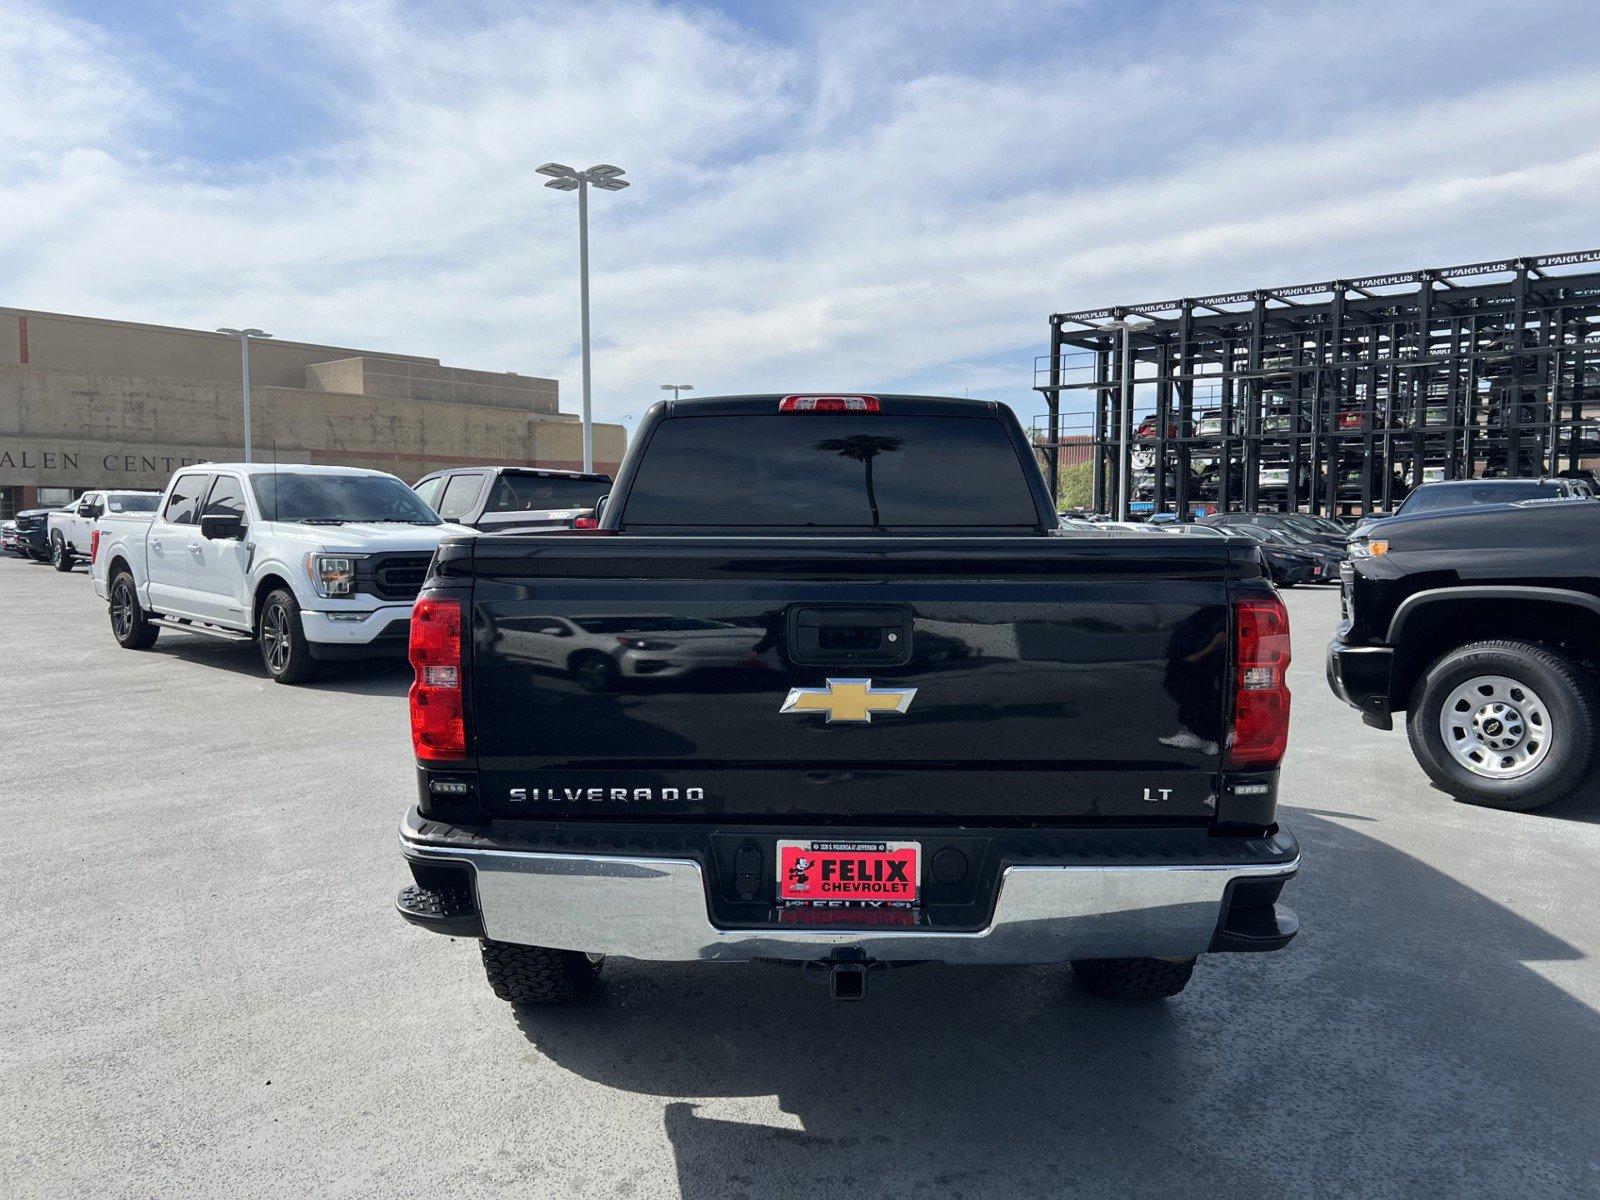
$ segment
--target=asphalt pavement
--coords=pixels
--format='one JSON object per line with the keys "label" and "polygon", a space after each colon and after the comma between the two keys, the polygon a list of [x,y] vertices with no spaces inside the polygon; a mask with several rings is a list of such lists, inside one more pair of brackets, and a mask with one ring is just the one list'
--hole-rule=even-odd
{"label": "asphalt pavement", "polygon": [[1329,694],[1321,649],[1337,617],[1332,588],[1287,592],[1294,627],[1294,722],[1282,818],[1302,840],[1304,869],[1285,895],[1304,931],[1285,953],[1205,958],[1186,994],[1166,1004],[1118,1005],[1082,995],[1065,969],[912,968],[874,977],[869,1002],[843,1005],[787,967],[608,964],[592,1006],[520,1016],[488,992],[475,948],[403,925],[391,904],[406,879],[394,828],[413,790],[403,664],[353,665],[299,690],[269,683],[253,647],[164,632],[150,653],[120,651],[87,578],[10,558],[0,561],[0,697],[7,760],[0,772],[5,918],[0,986],[0,1193],[9,1196],[557,1196],[754,1198],[775,1196],[1556,1197],[1600,1195],[1600,792],[1527,816],[1465,808],[1430,787],[1399,733],[1371,731]]}

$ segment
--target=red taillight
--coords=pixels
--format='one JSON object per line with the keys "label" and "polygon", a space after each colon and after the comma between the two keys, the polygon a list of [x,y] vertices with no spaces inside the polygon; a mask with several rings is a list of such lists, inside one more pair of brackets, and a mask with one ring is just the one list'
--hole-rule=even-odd
{"label": "red taillight", "polygon": [[416,758],[433,761],[460,760],[466,755],[462,684],[463,678],[462,604],[453,599],[421,597],[414,606],[410,623],[409,658],[415,673],[409,696],[412,739]]}
{"label": "red taillight", "polygon": [[880,412],[880,401],[876,397],[855,395],[807,396],[793,395],[782,398],[779,403],[778,412],[785,413],[875,413]]}
{"label": "red taillight", "polygon": [[597,518],[593,516],[581,516],[574,518],[571,528],[585,530],[594,530],[599,528],[599,522]]}
{"label": "red taillight", "polygon": [[1280,762],[1286,750],[1290,711],[1290,695],[1285,674],[1290,661],[1289,615],[1281,599],[1275,595],[1253,595],[1236,598],[1232,610],[1235,669],[1234,684],[1234,717],[1224,763],[1226,769],[1270,769]]}
{"label": "red taillight", "polygon": [[97,558],[98,546],[100,543],[101,533],[98,528],[91,531],[91,540],[90,561],[92,565]]}

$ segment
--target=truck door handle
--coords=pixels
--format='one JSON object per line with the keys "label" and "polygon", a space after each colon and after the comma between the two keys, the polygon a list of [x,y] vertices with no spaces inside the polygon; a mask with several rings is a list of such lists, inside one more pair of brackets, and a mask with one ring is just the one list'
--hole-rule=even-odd
{"label": "truck door handle", "polygon": [[202,548],[199,543],[191,542],[186,545],[188,550],[193,553],[198,553]]}

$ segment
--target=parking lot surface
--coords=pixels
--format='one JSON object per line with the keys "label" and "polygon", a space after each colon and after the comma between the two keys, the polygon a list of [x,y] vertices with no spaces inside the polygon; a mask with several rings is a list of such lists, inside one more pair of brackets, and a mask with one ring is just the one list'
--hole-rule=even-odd
{"label": "parking lot surface", "polygon": [[791,968],[609,963],[592,1006],[518,1015],[488,992],[474,947],[404,926],[391,907],[405,876],[394,828],[413,791],[403,664],[355,664],[303,689],[267,682],[254,647],[165,632],[150,653],[119,651],[87,578],[8,558],[0,563],[0,690],[8,748],[0,786],[7,913],[0,987],[0,1192],[8,1196],[773,1196],[1600,1196],[1600,797],[1591,791],[1542,814],[1515,815],[1461,807],[1430,787],[1400,733],[1370,731],[1325,688],[1321,651],[1338,611],[1332,588],[1286,592],[1294,624],[1294,721],[1282,817],[1301,839],[1305,867],[1285,895],[1305,929],[1283,954],[1205,958],[1186,994],[1166,1004],[1116,1005],[1077,992],[1066,969],[915,968],[875,976],[867,1004],[839,1004]]}

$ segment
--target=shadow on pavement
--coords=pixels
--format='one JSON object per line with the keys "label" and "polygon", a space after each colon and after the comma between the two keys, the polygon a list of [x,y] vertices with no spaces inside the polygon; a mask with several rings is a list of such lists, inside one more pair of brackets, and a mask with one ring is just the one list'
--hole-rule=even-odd
{"label": "shadow on pavement", "polygon": [[867,1003],[841,1005],[791,967],[609,963],[597,1002],[583,1009],[519,1011],[516,1019],[531,1043],[552,1062],[607,1087],[667,1099],[664,1127],[685,1197],[861,1195],[1502,1196],[1577,1196],[1599,1192],[1600,1016],[1542,975],[1580,954],[1507,909],[1417,860],[1336,821],[1294,812],[1307,866],[1284,898],[1302,914],[1305,932],[1284,954],[1206,958],[1186,994],[1167,1004],[1121,1005],[1087,998],[1060,968],[963,969],[929,966],[874,975]]}
{"label": "shadow on pavement", "polygon": [[[271,682],[262,663],[260,651],[253,641],[228,641],[163,628],[153,649],[141,653],[162,655],[199,666],[251,677],[263,683]],[[403,657],[392,657],[329,662],[321,665],[320,673],[310,682],[297,686],[313,690],[366,695],[406,696],[412,679],[412,670]]]}

